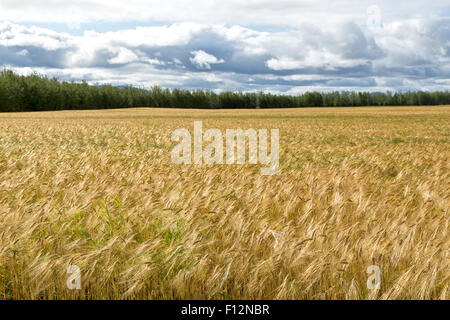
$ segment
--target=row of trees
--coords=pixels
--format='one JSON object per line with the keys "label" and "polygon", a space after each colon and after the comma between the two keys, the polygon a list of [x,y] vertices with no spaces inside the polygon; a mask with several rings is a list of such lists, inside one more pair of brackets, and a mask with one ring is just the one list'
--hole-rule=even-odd
{"label": "row of trees", "polygon": [[174,89],[163,89],[157,86],[148,89],[144,89],[127,86],[121,88],[109,85],[89,85],[84,81],[80,83],[61,81],[55,78],[50,79],[45,76],[37,74],[26,76],[20,76],[9,70],[5,70],[0,73],[0,111],[31,111],[81,109],[117,108],[126,107],[160,107],[183,108],[283,108],[317,106],[353,106],[414,105],[435,105],[450,104],[450,92],[404,92],[400,93],[339,92],[322,93],[318,92],[309,92],[296,96],[261,93],[225,92],[218,94],[208,90],[197,90],[193,91]]}

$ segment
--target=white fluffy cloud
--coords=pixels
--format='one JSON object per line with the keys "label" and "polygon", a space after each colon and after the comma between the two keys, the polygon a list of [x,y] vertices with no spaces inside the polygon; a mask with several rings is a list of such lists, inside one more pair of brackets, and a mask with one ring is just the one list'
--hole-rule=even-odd
{"label": "white fluffy cloud", "polygon": [[109,64],[126,64],[134,62],[139,60],[138,56],[132,51],[126,48],[121,47],[116,50],[114,50],[116,54],[114,57],[107,60]]}
{"label": "white fluffy cloud", "polygon": [[[86,79],[91,82],[107,82],[116,84],[161,85],[169,87],[208,88],[219,90],[267,90],[293,93],[308,90],[358,89],[371,90],[404,89],[448,89],[450,74],[450,7],[441,1],[395,1],[341,1],[283,0],[275,2],[266,0],[217,2],[213,1],[135,1],[119,2],[86,0],[74,6],[62,1],[40,1],[39,7],[35,2],[3,0],[0,5],[0,66],[7,66],[24,73],[33,70],[75,80]],[[122,29],[105,31],[83,29],[83,24],[90,23],[100,26],[128,21]],[[82,32],[75,33],[58,31],[48,24],[62,22],[80,26]],[[146,26],[150,19],[165,22],[156,26]]]}
{"label": "white fluffy cloud", "polygon": [[327,23],[347,21],[358,23],[364,23],[367,19],[366,15],[368,7],[379,6],[384,19],[391,20],[397,17],[433,17],[440,14],[449,7],[448,2],[441,0],[420,0],[416,1],[404,0],[391,1],[387,0],[319,0],[249,0],[245,1],[237,0],[220,1],[216,0],[154,0],[150,1],[142,0],[115,1],[109,0],[88,0],[67,2],[63,0],[42,0],[38,1],[20,0],[1,0],[0,20],[6,20],[18,22],[59,22],[74,25],[96,21],[102,22],[135,21],[145,22],[149,21],[178,22],[220,23],[246,25],[282,25],[296,26],[305,22],[314,22]]}
{"label": "white fluffy cloud", "polygon": [[190,62],[200,69],[211,69],[211,64],[218,64],[226,62],[222,59],[217,59],[216,57],[201,50],[195,50],[197,51],[193,51],[190,53],[194,56],[188,60],[192,61]]}

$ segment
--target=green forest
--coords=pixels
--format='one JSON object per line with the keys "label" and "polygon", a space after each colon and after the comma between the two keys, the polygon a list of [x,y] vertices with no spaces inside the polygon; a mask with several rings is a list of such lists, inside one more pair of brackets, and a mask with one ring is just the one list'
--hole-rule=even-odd
{"label": "green forest", "polygon": [[90,85],[86,82],[68,82],[36,73],[26,76],[19,75],[10,70],[0,71],[0,112],[60,110],[92,109],[144,107],[189,108],[219,109],[224,108],[284,108],[334,106],[374,106],[441,105],[450,104],[450,91],[425,92],[421,91],[399,92],[356,92],[352,91],[332,92],[307,92],[296,96],[265,93],[224,92],[217,94],[210,90],[194,90],[166,89],[156,86],[149,89],[138,88],[130,86],[120,87],[109,85]]}

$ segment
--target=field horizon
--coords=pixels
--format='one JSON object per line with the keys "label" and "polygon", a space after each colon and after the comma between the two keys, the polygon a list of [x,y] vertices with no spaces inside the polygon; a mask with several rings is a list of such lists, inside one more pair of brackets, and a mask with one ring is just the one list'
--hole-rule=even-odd
{"label": "field horizon", "polygon": [[[368,105],[366,106],[310,106],[302,107],[280,108],[219,108],[206,109],[204,108],[182,108],[148,107],[128,107],[124,108],[120,107],[107,109],[103,108],[93,109],[53,110],[0,112],[1,118],[12,118],[16,115],[22,115],[32,118],[41,115],[50,115],[50,114],[66,116],[72,113],[77,113],[77,116],[88,114],[99,117],[106,116],[101,113],[107,113],[111,116],[125,116],[124,113],[134,113],[127,116],[129,117],[138,116],[145,116],[150,118],[161,116],[169,116],[173,115],[181,117],[196,117],[196,115],[190,115],[190,111],[199,111],[198,116],[210,113],[217,113],[217,116],[227,116],[234,117],[231,114],[237,111],[247,115],[258,116],[258,113],[266,117],[271,117],[279,115],[284,115],[287,117],[294,110],[307,112],[300,112],[299,116],[303,115],[308,117],[308,111],[323,113],[330,112],[334,114],[335,112],[342,113],[349,112],[356,115],[360,112],[368,111],[396,113],[394,111],[400,111],[406,109],[411,109],[417,112],[427,114],[439,112],[440,109],[450,108],[450,105],[414,105],[410,106],[404,105],[395,106],[397,105],[376,106]],[[279,113],[268,115],[263,115],[267,111],[279,111]],[[156,114],[149,114],[143,111],[160,111]],[[377,115],[372,112],[368,114]],[[407,114],[416,114],[410,112]]]}

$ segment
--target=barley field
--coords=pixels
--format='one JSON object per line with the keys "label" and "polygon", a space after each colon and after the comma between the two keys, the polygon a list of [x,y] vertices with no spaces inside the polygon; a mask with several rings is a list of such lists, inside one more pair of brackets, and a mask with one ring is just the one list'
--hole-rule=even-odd
{"label": "barley field", "polygon": [[[437,107],[308,108],[304,109],[250,110],[124,109],[118,110],[0,113],[0,299],[449,299],[450,197],[450,106]],[[204,129],[263,128],[280,130],[280,171],[272,176],[260,176],[259,165],[176,165],[171,160],[171,132],[179,127],[193,130],[193,120],[202,120]],[[69,290],[67,268],[72,265],[79,266],[81,274],[81,290]],[[367,289],[368,270],[372,264],[381,269],[381,289]]]}

